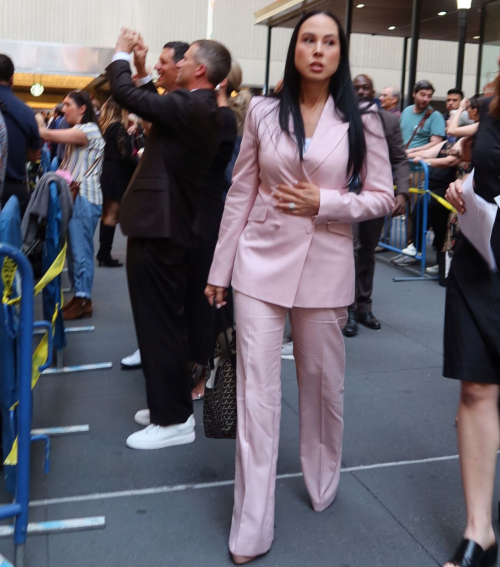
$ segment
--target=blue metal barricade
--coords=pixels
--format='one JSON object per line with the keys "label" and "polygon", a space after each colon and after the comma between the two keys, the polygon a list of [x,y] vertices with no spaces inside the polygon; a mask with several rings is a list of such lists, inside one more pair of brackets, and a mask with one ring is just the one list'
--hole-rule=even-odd
{"label": "blue metal barricade", "polygon": [[16,482],[14,502],[0,507],[0,519],[15,518],[14,528],[15,556],[15,567],[24,567],[25,545],[27,536],[28,518],[30,465],[31,426],[32,412],[31,380],[32,370],[32,348],[34,321],[33,276],[31,266],[25,256],[13,246],[5,243],[0,243],[0,259],[3,265],[4,258],[10,258],[17,266],[17,270],[20,275],[21,291],[21,300],[19,316],[19,325],[16,333],[18,354],[17,361],[17,398],[19,402],[16,410],[17,422],[18,452],[18,464],[16,468]]}
{"label": "blue metal barricade", "polygon": [[[52,182],[49,187],[50,194],[49,199],[49,204],[42,261],[42,270],[45,274],[60,253],[64,243],[60,239],[62,216],[61,207],[56,184]],[[49,282],[43,290],[43,316],[45,320],[51,321],[57,304],[61,305],[61,276],[59,275]],[[54,337],[54,346],[57,351],[63,350],[66,345],[66,341],[62,313],[59,308],[53,335]]]}
{"label": "blue metal barricade", "polygon": [[411,277],[394,278],[394,281],[407,281],[429,279],[436,279],[427,277],[425,272],[427,255],[427,237],[429,232],[428,223],[428,217],[429,205],[431,197],[429,189],[429,170],[427,164],[421,162],[417,165],[410,160],[411,167],[410,188],[410,198],[407,204],[405,214],[395,218],[389,217],[385,218],[384,226],[379,246],[387,250],[401,254],[411,243],[416,248],[416,255],[412,256],[419,266],[420,275]]}
{"label": "blue metal barricade", "polygon": [[[10,452],[15,439],[15,432],[10,419],[10,409],[16,400],[16,371],[17,365],[16,350],[16,336],[18,324],[17,310],[13,307],[1,306],[1,298],[3,291],[3,281],[0,277],[0,307],[2,307],[0,325],[0,402],[2,425],[1,429],[3,441],[3,448],[2,463]],[[12,196],[0,213],[0,241],[11,245],[18,249],[22,247],[21,220],[19,202],[17,196]],[[15,494],[16,473],[15,466],[4,465],[5,487],[11,494]],[[3,259],[0,263],[0,270],[3,266]]]}

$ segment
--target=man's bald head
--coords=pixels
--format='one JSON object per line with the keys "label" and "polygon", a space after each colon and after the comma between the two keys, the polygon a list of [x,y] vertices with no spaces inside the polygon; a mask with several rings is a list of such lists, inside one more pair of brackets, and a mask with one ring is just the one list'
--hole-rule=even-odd
{"label": "man's bald head", "polygon": [[353,81],[355,92],[359,99],[364,102],[370,102],[374,100],[375,94],[373,83],[372,79],[368,76],[364,74],[360,74],[355,77]]}

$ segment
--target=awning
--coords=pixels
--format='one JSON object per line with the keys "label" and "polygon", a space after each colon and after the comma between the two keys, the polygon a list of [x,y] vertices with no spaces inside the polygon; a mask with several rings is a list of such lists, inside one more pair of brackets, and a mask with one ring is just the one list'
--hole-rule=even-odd
{"label": "awning", "polygon": [[[412,0],[355,0],[352,32],[373,35],[381,35],[403,37],[411,37]],[[255,13],[255,24],[276,27],[294,27],[303,13],[316,9],[328,10],[337,15],[343,22],[346,11],[346,0],[277,0]],[[456,0],[423,0],[420,31],[420,37],[424,39],[458,41],[458,31],[457,8]],[[467,43],[479,43],[480,13],[480,6],[489,0],[473,0],[468,16]],[[445,12],[441,17],[437,14]],[[393,31],[388,29],[394,25]],[[362,8],[355,7],[363,4]]]}

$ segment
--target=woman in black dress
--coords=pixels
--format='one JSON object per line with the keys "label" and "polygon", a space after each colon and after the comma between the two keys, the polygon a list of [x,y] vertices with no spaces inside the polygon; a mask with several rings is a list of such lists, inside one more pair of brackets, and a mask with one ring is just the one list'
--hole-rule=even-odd
{"label": "woman in black dress", "polygon": [[124,265],[111,257],[111,252],[116,226],[119,221],[120,202],[131,178],[136,165],[133,155],[133,138],[127,133],[128,119],[128,112],[110,97],[103,106],[100,113],[99,124],[106,143],[104,155],[103,168],[101,178],[101,186],[103,194],[103,209],[100,227],[100,247],[96,257],[100,266],[113,267],[119,267]]}
{"label": "woman in black dress", "polygon": [[[220,118],[220,145],[204,185],[201,207],[201,229],[198,246],[194,254],[189,276],[186,303],[186,312],[188,327],[189,360],[193,363],[195,369],[199,368],[198,381],[192,393],[193,400],[203,399],[206,375],[209,359],[213,357],[220,318],[206,300],[204,293],[216,245],[224,207],[224,198],[227,188],[225,181],[225,171],[232,157],[237,135],[237,124],[235,115],[227,103],[233,89],[231,78],[232,69],[229,75],[219,86],[218,99]],[[229,304],[225,309],[229,318],[232,322],[232,308]]]}
{"label": "woman in black dress", "polygon": [[[463,540],[453,558],[444,566],[491,567],[497,564],[498,547],[496,543],[491,516],[496,460],[500,442],[500,423],[498,405],[500,387],[500,273],[492,273],[481,256],[464,236],[459,235],[448,279],[445,321],[445,349],[444,376],[461,380],[461,394],[458,417],[458,437],[462,477],[467,511],[467,523]],[[495,82],[495,97],[483,100],[480,122],[472,158],[475,192],[491,204],[500,193],[500,75]],[[463,215],[462,183],[458,181],[450,186],[445,198]],[[497,264],[500,267],[500,216],[498,213],[491,241]]]}

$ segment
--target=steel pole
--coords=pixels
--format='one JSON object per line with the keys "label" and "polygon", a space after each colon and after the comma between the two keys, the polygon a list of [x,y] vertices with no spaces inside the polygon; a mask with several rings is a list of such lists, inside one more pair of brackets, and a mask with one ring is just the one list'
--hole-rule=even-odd
{"label": "steel pole", "polygon": [[269,89],[270,75],[271,53],[272,28],[273,26],[268,26],[267,43],[266,61],[265,80],[263,91],[264,96],[268,96],[270,88]]}
{"label": "steel pole", "polygon": [[466,34],[467,28],[467,10],[463,9],[458,11],[459,27],[459,41],[458,56],[456,78],[456,87],[460,89],[462,88],[463,80],[463,73],[465,53]]}
{"label": "steel pole", "polygon": [[411,35],[411,46],[410,61],[409,76],[407,100],[407,107],[413,103],[413,91],[416,81],[418,57],[418,46],[420,30],[421,8],[421,0],[413,0]]}
{"label": "steel pole", "polygon": [[346,11],[345,28],[345,32],[347,40],[348,49],[350,45],[350,37],[352,32],[353,10],[353,0],[346,0]]}
{"label": "steel pole", "polygon": [[401,93],[400,102],[400,110],[402,111],[404,107],[405,93],[406,75],[406,69],[408,49],[408,37],[404,37],[403,47],[402,70],[400,95]]}
{"label": "steel pole", "polygon": [[482,67],[483,45],[484,41],[483,39],[485,31],[485,26],[487,11],[487,5],[483,5],[481,8],[480,23],[480,35],[479,44],[477,65],[476,80],[476,87],[475,89],[476,93],[479,93],[481,88],[481,75]]}

